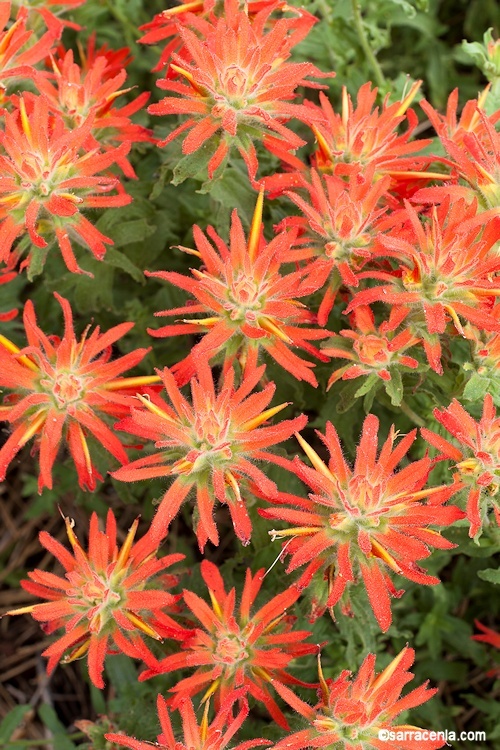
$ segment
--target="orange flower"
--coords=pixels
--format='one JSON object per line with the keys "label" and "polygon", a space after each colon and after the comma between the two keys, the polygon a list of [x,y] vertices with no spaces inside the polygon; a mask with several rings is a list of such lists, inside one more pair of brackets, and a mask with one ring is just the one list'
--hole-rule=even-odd
{"label": "orange flower", "polygon": [[102,673],[111,638],[118,650],[129,656],[149,662],[155,660],[139,633],[162,641],[162,633],[178,626],[162,611],[175,603],[176,597],[162,589],[146,589],[146,585],[167,567],[183,559],[185,555],[175,554],[156,559],[157,544],[148,533],[140,541],[133,543],[140,519],[135,520],[122,546],[118,549],[116,521],[111,509],[107,516],[105,532],[100,531],[96,514],[91,515],[87,554],[75,536],[71,519],[65,518],[67,533],[74,555],[44,530],[39,535],[41,544],[56,557],[66,571],[64,578],[38,569],[28,573],[30,580],[20,582],[25,591],[49,601],[10,611],[9,616],[30,613],[36,621],[46,623],[45,630],[50,633],[61,628],[66,632],[44,651],[43,655],[49,657],[47,672],[51,674],[59,661],[67,663],[88,654],[88,670],[91,681],[98,688],[104,688]]}
{"label": "orange flower", "polygon": [[425,487],[433,462],[427,457],[411,463],[396,474],[395,469],[415,440],[416,429],[409,433],[394,447],[397,434],[393,426],[377,458],[378,419],[372,414],[366,416],[353,470],[349,468],[343,456],[337,432],[331,423],[327,422],[325,435],[317,433],[330,452],[329,464],[324,463],[313,449],[299,435],[297,438],[314,467],[310,468],[296,458],[294,462],[296,474],[313,490],[308,499],[284,493],[267,499],[278,507],[258,511],[266,518],[281,520],[293,524],[290,528],[270,531],[271,538],[287,540],[283,551],[291,557],[287,573],[308,564],[299,582],[300,587],[313,583],[319,592],[319,601],[315,603],[313,613],[318,614],[335,605],[343,598],[343,610],[349,610],[349,587],[359,579],[363,579],[373,611],[382,630],[386,632],[392,621],[390,595],[400,597],[404,591],[396,591],[389,573],[394,573],[420,584],[437,584],[440,580],[427,574],[416,562],[431,555],[431,548],[450,549],[455,546],[434,530],[428,529],[429,525],[446,526],[463,517],[463,513],[456,507],[443,505],[457,490],[456,486]]}
{"label": "orange flower", "polygon": [[415,653],[413,649],[406,647],[396,656],[382,672],[375,674],[376,654],[367,654],[354,680],[350,671],[344,670],[336,680],[325,680],[320,666],[321,699],[315,708],[301,700],[288,687],[275,683],[276,690],[293,709],[307,720],[309,726],[277,743],[272,750],[304,750],[308,748],[336,748],[344,750],[387,750],[435,750],[446,745],[445,739],[418,739],[419,728],[408,724],[398,725],[393,722],[399,714],[428,701],[438,690],[427,688],[427,682],[401,697],[402,690],[414,675],[408,671],[414,660]]}
{"label": "orange flower", "polygon": [[457,478],[460,482],[459,488],[468,487],[469,491],[466,512],[470,525],[469,536],[478,538],[488,521],[488,510],[492,505],[497,523],[500,527],[500,508],[496,499],[500,486],[500,417],[496,417],[496,410],[491,395],[487,394],[484,398],[482,418],[478,421],[474,420],[456,399],[444,410],[434,409],[434,415],[438,422],[459,441],[462,447],[458,448],[443,437],[425,428],[421,429],[424,439],[443,453],[440,457],[456,461]]}
{"label": "orange flower", "polygon": [[[183,728],[183,741],[176,739],[171,723],[166,699],[159,695],[157,701],[157,709],[162,731],[158,738],[156,747],[160,750],[225,750],[248,716],[249,710],[246,700],[240,700],[240,709],[235,717],[232,709],[241,696],[236,693],[228,698],[220,707],[213,721],[209,724],[208,720],[209,702],[206,703],[202,719],[199,725],[191,700],[182,701],[178,709],[181,715]],[[109,742],[135,750],[151,750],[153,746],[150,742],[144,742],[121,734],[109,733],[104,737]],[[249,750],[254,747],[272,744],[268,741],[263,739],[255,739],[246,741],[235,746],[231,744],[231,750]]]}
{"label": "orange flower", "polygon": [[[234,145],[245,160],[250,179],[254,181],[258,166],[254,142],[258,139],[270,151],[282,159],[297,166],[298,160],[289,153],[306,143],[284,124],[293,117],[309,125],[323,119],[322,113],[304,105],[291,103],[299,86],[325,87],[308,81],[307,76],[326,77],[311,63],[286,63],[298,39],[296,18],[281,18],[266,31],[267,18],[276,6],[271,5],[251,19],[247,11],[241,10],[239,0],[224,0],[224,16],[201,20],[194,14],[190,16],[190,27],[180,25],[179,33],[184,49],[183,56],[173,53],[169,70],[183,78],[184,84],[168,76],[158,82],[158,87],[178,95],[165,97],[159,103],[150,105],[148,112],[157,115],[190,115],[160,145],[165,145],[189,129],[182,145],[183,154],[192,154],[204,146],[209,179],[224,163]],[[302,11],[299,22],[310,28],[310,15]]]}
{"label": "orange flower", "polygon": [[212,608],[196,594],[185,590],[183,595],[186,604],[202,625],[189,633],[179,632],[178,638],[182,641],[182,651],[167,657],[141,675],[140,680],[185,667],[197,667],[192,676],[180,680],[170,691],[176,693],[172,703],[176,708],[187,698],[207,688],[204,700],[215,693],[217,703],[222,704],[236,693],[247,693],[264,704],[275,722],[287,729],[288,723],[272,697],[268,687],[272,683],[306,685],[285,671],[291,661],[300,656],[318,652],[318,645],[302,643],[311,633],[294,629],[295,618],[286,615],[286,610],[296,602],[301,592],[294,586],[275,596],[256,612],[252,612],[254,602],[261,588],[265,570],[259,570],[254,576],[247,570],[238,613],[235,613],[235,588],[226,593],[223,579],[217,567],[205,559],[201,564],[201,572],[209,591]]}
{"label": "orange flower", "polygon": [[86,436],[89,432],[121,463],[127,462],[128,458],[121,442],[102,419],[108,415],[118,417],[128,413],[131,399],[137,388],[159,381],[156,376],[122,378],[117,376],[140,362],[149,350],[139,349],[110,362],[111,346],[133,327],[134,323],[123,323],[102,334],[96,329],[88,336],[88,328],[79,341],[75,338],[71,309],[68,301],[54,293],[64,312],[65,330],[62,340],[55,336],[47,336],[38,328],[32,301],[27,301],[24,310],[24,323],[29,346],[20,349],[0,334],[0,386],[10,391],[0,407],[1,418],[12,425],[13,431],[0,450],[0,480],[4,478],[8,466],[22,447],[35,437],[35,447],[40,456],[39,492],[45,487],[52,488],[52,470],[62,440],[66,442],[76,467],[80,486],[93,490],[100,476],[92,462]]}
{"label": "orange flower", "polygon": [[26,77],[33,65],[39,62],[49,55],[58,36],[54,29],[47,30],[37,41],[33,39],[34,32],[27,29],[29,10],[16,3],[14,8],[17,8],[16,20],[7,28],[13,5],[9,2],[0,2],[0,29],[4,29],[0,33],[0,78],[4,86],[12,82],[5,79],[14,78],[21,79]]}
{"label": "orange flower", "polygon": [[164,496],[152,523],[151,531],[159,540],[165,536],[168,526],[191,490],[196,488],[197,504],[194,523],[201,551],[208,540],[218,545],[219,537],[213,518],[213,508],[216,500],[228,505],[236,534],[245,545],[250,541],[252,527],[242,495],[249,478],[272,494],[276,493],[276,485],[251,461],[256,460],[274,461],[275,457],[265,449],[289,438],[294,432],[303,428],[308,419],[304,415],[269,426],[261,426],[288,404],[267,408],[276,388],[273,382],[257,393],[251,393],[261,379],[266,367],[246,368],[241,384],[236,388],[233,368],[228,369],[216,392],[211,371],[206,364],[200,363],[197,377],[191,381],[192,406],[181,394],[171,373],[166,368],[161,375],[172,406],[153,392],[138,397],[144,408],[132,410],[132,415],[121,422],[117,427],[134,435],[153,440],[160,451],[141,458],[114,472],[113,476],[122,481],[133,481],[161,476],[175,477]]}
{"label": "orange flower", "polygon": [[316,290],[324,280],[316,277],[314,267],[281,273],[282,266],[289,262],[289,250],[293,242],[293,233],[286,231],[280,232],[267,244],[262,237],[262,216],[263,196],[261,192],[257,203],[248,240],[245,238],[241,222],[235,209],[232,215],[229,247],[210,226],[207,232],[216,247],[212,246],[198,227],[194,227],[196,250],[185,249],[191,254],[198,256],[204,265],[204,270],[191,269],[194,280],[175,272],[146,272],[147,276],[157,277],[188,291],[196,300],[195,304],[156,313],[157,316],[204,313],[207,317],[182,319],[181,323],[164,326],[157,330],[147,329],[152,336],[159,337],[190,333],[207,333],[193,348],[190,355],[172,368],[178,381],[182,386],[196,373],[196,357],[209,360],[223,352],[229,362],[237,357],[243,362],[255,363],[260,350],[264,350],[296,378],[317,386],[317,381],[310,369],[315,365],[302,359],[291,350],[292,346],[299,347],[325,361],[329,360],[308,342],[328,337],[328,332],[301,325],[315,322],[315,316],[298,300]]}
{"label": "orange flower", "polygon": [[[122,107],[115,107],[115,100],[132,89],[120,89],[128,76],[124,67],[111,75],[109,69],[110,64],[107,55],[97,56],[91,63],[86,58],[86,69],[82,69],[74,60],[73,50],[69,50],[58,59],[51,58],[53,72],[49,79],[47,73],[40,71],[34,71],[33,78],[38,89],[47,99],[51,112],[55,115],[61,115],[66,126],[71,130],[81,127],[91,116],[92,126],[87,139],[81,147],[85,150],[101,149],[108,151],[115,149],[118,144],[125,141],[132,143],[148,141],[153,142],[152,131],[142,126],[131,123],[130,116],[142,108],[151,94],[144,92],[133,101]],[[137,177],[131,165],[124,154],[117,162],[128,178]]]}
{"label": "orange flower", "polygon": [[[97,149],[81,154],[92,129],[93,116],[88,117],[83,125],[72,130],[67,129],[61,115],[51,115],[47,98],[25,94],[19,98],[18,110],[5,115],[5,130],[0,133],[0,144],[5,152],[0,155],[0,260],[8,262],[13,244],[18,237],[24,235],[19,249],[30,248],[27,260],[23,264],[33,276],[42,270],[50,242],[57,241],[67,267],[72,272],[81,273],[72,249],[71,238],[89,248],[96,258],[102,259],[105,253],[105,243],[113,244],[112,240],[104,236],[81,213],[82,209],[101,207],[124,206],[131,202],[131,197],[125,193],[118,179],[111,175],[98,174],[113,164],[122,162],[130,148],[129,142],[100,154]],[[108,195],[114,190],[118,192],[114,195]]]}

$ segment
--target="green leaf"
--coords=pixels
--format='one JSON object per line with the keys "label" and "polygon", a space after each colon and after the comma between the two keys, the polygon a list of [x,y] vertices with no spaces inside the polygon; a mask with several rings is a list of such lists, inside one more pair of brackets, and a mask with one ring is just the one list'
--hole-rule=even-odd
{"label": "green leaf", "polygon": [[463,398],[469,401],[477,401],[482,400],[488,389],[490,382],[488,378],[483,377],[476,373],[474,373],[465,386],[463,394]]}
{"label": "green leaf", "polygon": [[402,401],[404,392],[401,374],[397,366],[390,367],[391,380],[383,382],[387,394],[390,398],[393,406],[399,406]]}
{"label": "green leaf", "polygon": [[53,734],[52,746],[53,750],[76,750],[76,746],[68,737],[67,729],[60,721],[53,707],[47,704],[42,704],[38,709],[38,715],[45,725]]}
{"label": "green leaf", "polygon": [[[121,247],[136,242],[140,242],[144,240],[155,232],[156,227],[149,225],[145,218],[141,218],[117,224],[112,228],[111,238],[113,239],[115,248]],[[108,259],[109,249],[105,258]]]}
{"label": "green leaf", "polygon": [[496,584],[500,584],[500,569],[487,568],[478,572],[478,577],[490,583]]}
{"label": "green leaf", "polygon": [[127,258],[127,256],[117,250],[113,246],[107,250],[105,261],[107,264],[113,267],[118,268],[128,274],[136,281],[142,284],[146,284],[146,280],[144,274],[141,269],[136,266]]}
{"label": "green leaf", "polygon": [[21,724],[25,716],[32,708],[30,705],[18,705],[8,712],[0,724],[0,743],[6,742],[11,738],[13,733]]}

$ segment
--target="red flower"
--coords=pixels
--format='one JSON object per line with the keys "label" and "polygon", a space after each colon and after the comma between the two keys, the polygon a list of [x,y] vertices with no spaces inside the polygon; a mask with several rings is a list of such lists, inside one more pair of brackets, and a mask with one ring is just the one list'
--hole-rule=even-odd
{"label": "red flower", "polygon": [[[478,635],[472,636],[472,640],[486,643],[491,645],[500,650],[500,634],[493,630],[485,626],[477,620],[475,620],[475,624],[478,629],[482,631],[482,635]],[[487,676],[497,677],[500,676],[500,664],[493,669],[486,672]]]}
{"label": "red flower", "polygon": [[46,336],[37,325],[32,301],[27,301],[24,310],[24,323],[29,345],[21,350],[0,334],[0,387],[10,389],[0,409],[0,417],[12,425],[13,431],[0,450],[0,479],[4,479],[7,467],[22,447],[35,435],[35,448],[40,454],[39,492],[45,487],[52,488],[52,470],[61,442],[66,442],[76,467],[80,486],[93,490],[100,476],[92,462],[86,437],[90,433],[119,461],[123,463],[129,460],[121,442],[102,419],[108,415],[118,417],[128,413],[131,397],[138,387],[159,381],[156,376],[129,378],[117,377],[124,371],[138,364],[147,353],[148,349],[138,349],[110,362],[111,346],[133,327],[134,323],[122,323],[102,335],[97,327],[89,336],[87,327],[79,342],[75,337],[71,310],[68,301],[55,294],[63,310],[65,321],[65,331],[62,340],[55,336]]}
{"label": "red flower", "polygon": [[172,369],[181,385],[189,381],[196,371],[196,357],[209,360],[224,351],[227,361],[236,357],[253,362],[257,359],[259,349],[263,349],[296,378],[317,386],[316,379],[309,369],[315,365],[300,358],[289,347],[297,346],[323,360],[328,361],[308,340],[328,337],[328,332],[300,325],[315,322],[315,317],[297,300],[316,290],[323,280],[315,278],[315,270],[310,268],[299,269],[282,275],[280,271],[283,265],[289,262],[289,250],[293,242],[293,234],[284,230],[266,244],[262,237],[262,209],[263,193],[258,200],[248,240],[244,236],[242,225],[236,211],[233,211],[229,247],[210,226],[206,232],[217,247],[212,246],[198,227],[194,226],[194,236],[197,250],[186,250],[200,258],[205,270],[190,269],[194,280],[175,272],[146,272],[146,275],[163,279],[191,293],[196,300],[195,304],[156,313],[157,316],[203,313],[209,317],[182,319],[181,324],[168,325],[156,330],[147,329],[155,337],[207,333],[193,348],[190,355]]}
{"label": "red flower", "polygon": [[[109,69],[110,63],[106,55],[96,57],[90,66],[86,59],[87,69],[83,70],[74,62],[73,51],[69,49],[60,60],[52,59],[53,84],[45,72],[35,71],[33,77],[39,91],[47,98],[51,112],[61,116],[66,126],[72,130],[81,127],[90,116],[92,120],[92,126],[88,137],[82,146],[83,150],[101,149],[116,152],[116,146],[123,141],[134,143],[153,140],[151,130],[131,122],[130,116],[142,108],[150,96],[148,92],[143,92],[133,101],[120,108],[114,106],[116,99],[131,90],[120,88],[128,77],[124,68],[111,75]],[[117,161],[127,177],[137,177],[131,165],[124,155]]]}
{"label": "red flower", "polygon": [[260,426],[288,404],[267,408],[276,388],[272,382],[259,392],[251,393],[262,378],[265,367],[246,369],[239,387],[235,387],[234,372],[230,367],[216,392],[210,369],[200,362],[197,378],[191,381],[192,406],[181,394],[168,368],[161,373],[172,407],[154,392],[138,397],[145,408],[132,410],[132,415],[121,422],[118,427],[132,434],[155,441],[155,445],[160,451],[139,459],[113,473],[114,477],[122,481],[133,481],[161,476],[175,477],[164,496],[152,523],[151,531],[159,540],[165,535],[169,524],[177,514],[181,505],[191,490],[196,488],[197,506],[194,522],[201,551],[208,540],[218,545],[219,537],[212,514],[216,500],[228,505],[236,534],[245,545],[249,542],[252,528],[242,495],[245,484],[250,479],[274,495],[276,487],[252,461],[257,460],[274,461],[275,457],[265,449],[289,438],[296,431],[302,429],[307,421],[305,415],[271,426]]}
{"label": "red flower", "polygon": [[488,92],[488,87],[477,100],[469,100],[464,107],[459,120],[457,116],[458,90],[453,91],[449,97],[446,116],[440,115],[428,102],[422,101],[421,105],[436,131],[449,157],[440,160],[454,171],[453,179],[460,178],[469,185],[453,184],[439,187],[425,188],[414,195],[417,201],[441,202],[447,195],[456,198],[462,197],[469,201],[475,197],[483,209],[493,209],[498,213],[500,206],[500,137],[496,127],[500,116],[500,110],[488,117],[483,109]]}
{"label": "red flower", "polygon": [[419,738],[419,734],[426,731],[411,725],[398,725],[393,722],[399,714],[424,703],[438,691],[427,688],[428,682],[401,697],[402,688],[415,676],[408,670],[414,660],[414,651],[406,646],[380,674],[374,672],[376,654],[368,654],[354,679],[349,671],[343,671],[337,679],[325,681],[320,668],[321,700],[314,708],[300,699],[287,687],[276,684],[276,689],[292,708],[307,720],[308,727],[283,739],[272,750],[307,750],[315,748],[335,748],[347,750],[429,750],[440,748],[446,744],[445,739]]}
{"label": "red flower", "polygon": [[360,306],[355,309],[352,320],[353,330],[349,329],[341,330],[339,335],[334,335],[322,350],[329,357],[347,359],[352,363],[336,369],[330,377],[328,383],[328,390],[338,379],[349,380],[364,376],[376,375],[386,382],[391,380],[395,373],[401,366],[415,369],[419,364],[417,360],[403,353],[409,348],[418,345],[421,341],[412,335],[408,329],[404,330],[397,334],[392,332],[390,321],[384,321],[377,330],[374,320],[374,315],[369,307]]}
{"label": "red flower", "polygon": [[[98,174],[113,164],[122,162],[129,150],[131,144],[125,143],[102,154],[97,149],[81,154],[82,149],[92,130],[93,116],[89,117],[83,125],[72,130],[67,129],[61,116],[51,115],[47,98],[24,94],[19,100],[19,110],[5,115],[5,130],[0,133],[0,143],[4,151],[0,156],[0,260],[8,262],[13,244],[19,236],[25,235],[23,246],[30,247],[28,258],[23,265],[27,265],[33,275],[39,273],[44,264],[49,242],[56,240],[69,271],[81,273],[72,249],[71,238],[89,248],[96,258],[102,259],[105,253],[104,243],[113,244],[112,240],[103,235],[81,213],[81,209],[127,205],[131,200],[115,176]],[[115,189],[117,194],[107,195]]]}
{"label": "red flower", "polygon": [[[425,179],[440,178],[444,175],[421,171],[429,161],[429,157],[415,155],[430,144],[431,140],[410,140],[418,123],[415,113],[409,107],[417,93],[421,82],[414,83],[404,98],[400,101],[390,104],[385,100],[380,112],[378,107],[374,107],[377,95],[377,88],[372,89],[369,81],[359,89],[356,108],[344,86],[342,92],[342,113],[337,115],[326,96],[320,92],[321,109],[324,115],[324,122],[313,125],[318,145],[315,157],[316,165],[322,171],[344,176],[371,166],[374,181],[384,174],[392,178],[391,189],[403,190],[405,182]],[[399,126],[406,118],[408,126],[403,134],[398,133]]]}
{"label": "red flower", "polygon": [[0,80],[4,81],[9,78],[24,78],[31,67],[49,55],[58,36],[53,29],[46,32],[37,40],[33,40],[34,31],[26,29],[29,12],[27,8],[21,7],[16,3],[17,13],[15,22],[6,30],[10,17],[12,8],[10,0],[7,2],[0,2],[0,29],[4,29],[0,33]]}
{"label": "red flower", "polygon": [[440,336],[444,333],[449,319],[460,334],[465,335],[459,318],[464,318],[479,327],[491,331],[500,331],[500,324],[490,313],[491,304],[500,291],[497,273],[500,269],[500,256],[494,252],[500,229],[500,217],[477,213],[477,203],[466,204],[462,199],[452,202],[448,198],[438,207],[433,207],[429,223],[423,224],[414,208],[406,203],[406,212],[411,226],[399,233],[379,235],[379,242],[382,247],[381,254],[395,257],[400,264],[399,272],[363,271],[357,278],[372,278],[383,281],[382,285],[357,292],[347,309],[347,313],[359,306],[381,301],[392,305],[398,313],[394,316],[396,328],[407,316],[411,332],[422,338],[429,363],[437,373],[442,374]]}
{"label": "red flower", "polygon": [[421,430],[425,440],[442,452],[441,458],[451,459],[457,462],[455,466],[460,482],[460,487],[469,487],[469,491],[466,512],[470,524],[469,537],[478,537],[488,521],[488,510],[492,505],[497,523],[500,527],[500,508],[495,498],[500,488],[500,417],[496,417],[496,411],[491,395],[487,394],[484,399],[483,414],[479,421],[474,420],[455,398],[445,410],[434,409],[434,417],[462,444],[459,449],[441,436],[425,428]]}
{"label": "red flower", "polygon": [[[187,699],[180,703],[179,710],[182,718],[183,730],[183,742],[175,738],[165,698],[159,695],[157,701],[157,709],[162,731],[157,740],[159,750],[225,750],[246,719],[249,712],[248,705],[245,699],[240,700],[240,707],[237,715],[233,716],[233,707],[239,697],[237,693],[229,696],[219,709],[213,721],[209,724],[208,719],[209,702],[206,703],[204,714],[199,725],[197,721],[192,702]],[[136,750],[151,750],[152,744],[114,733],[109,733],[104,736],[110,742]],[[272,744],[268,741],[263,739],[255,739],[246,741],[235,746],[231,745],[231,750],[249,750],[254,747]]]}
{"label": "red flower", "polygon": [[140,675],[143,680],[155,675],[186,667],[197,667],[192,676],[180,680],[170,691],[176,694],[171,703],[178,707],[182,701],[208,687],[205,697],[215,694],[217,703],[222,704],[237,692],[248,693],[257,700],[263,702],[273,719],[282,727],[288,728],[288,723],[267,688],[270,683],[305,685],[285,671],[292,659],[317,652],[317,646],[302,643],[311,633],[294,629],[295,618],[286,615],[286,610],[296,602],[301,592],[294,586],[274,597],[256,612],[252,612],[253,605],[262,585],[265,570],[259,570],[253,578],[248,568],[239,608],[239,614],[235,614],[235,589],[227,594],[218,568],[205,559],[201,564],[202,576],[209,590],[212,609],[200,597],[189,591],[184,591],[184,601],[203,626],[186,635],[186,630],[179,634],[183,650],[160,661],[157,666]]}
{"label": "red flower", "polygon": [[289,259],[297,261],[315,259],[317,270],[328,285],[318,311],[318,322],[322,327],[326,324],[335,300],[337,292],[342,283],[356,288],[359,284],[356,274],[371,256],[376,237],[385,227],[381,219],[386,209],[381,207],[381,201],[388,188],[391,179],[387,176],[373,181],[373,165],[350,174],[347,181],[334,175],[325,175],[323,181],[315,170],[310,171],[311,182],[297,176],[298,187],[305,188],[309,194],[310,203],[306,202],[295,190],[284,190],[285,194],[301,209],[304,217],[287,217],[276,229],[298,226],[299,236],[295,243],[300,249],[292,250],[288,255]]}
{"label": "red flower", "polygon": [[[190,15],[190,27],[178,26],[184,49],[184,56],[173,53],[169,70],[186,79],[184,84],[168,76],[158,82],[158,87],[179,95],[166,97],[156,104],[150,105],[148,112],[157,115],[190,115],[187,119],[158,145],[165,145],[185,131],[190,131],[183,141],[182,150],[184,154],[191,154],[206,146],[209,179],[225,161],[233,145],[239,150],[246,163],[250,179],[254,180],[258,166],[254,140],[260,140],[267,149],[281,158],[296,165],[298,160],[289,153],[306,143],[283,123],[295,118],[309,125],[323,119],[322,113],[304,105],[291,103],[299,86],[324,87],[306,80],[307,76],[326,77],[311,62],[288,63],[292,49],[303,34],[297,35],[297,18],[281,18],[266,32],[266,21],[277,5],[271,5],[251,19],[247,11],[239,10],[239,0],[224,0],[224,14],[221,18],[201,19],[194,15]],[[309,30],[311,26],[309,13],[301,12],[300,21]]]}
{"label": "red flower", "polygon": [[66,572],[64,578],[38,569],[28,573],[30,581],[21,581],[24,590],[49,601],[7,612],[11,615],[31,613],[34,619],[43,623],[47,632],[51,633],[63,627],[66,632],[44,651],[43,655],[49,657],[47,670],[50,675],[59,661],[67,663],[88,654],[88,668],[91,681],[98,688],[104,688],[102,673],[110,638],[121,653],[149,662],[153,657],[137,630],[160,641],[163,630],[175,628],[176,624],[162,611],[176,601],[176,597],[162,589],[146,589],[146,584],[167,567],[184,558],[180,553],[156,559],[157,544],[148,533],[140,541],[133,543],[139,520],[134,522],[121,548],[117,546],[116,520],[110,509],[107,518],[105,533],[99,530],[97,515],[92,513],[87,554],[74,534],[71,519],[65,518],[67,532],[73,551],[73,555],[47,532],[42,531],[39,536],[41,544],[59,560]]}
{"label": "red flower", "polygon": [[[330,451],[330,460],[327,466],[301,436],[296,436],[314,467],[310,468],[296,458],[294,462],[297,475],[313,490],[307,499],[283,493],[269,500],[280,507],[258,511],[266,518],[277,519],[293,524],[289,529],[269,531],[272,538],[288,540],[283,551],[291,557],[287,572],[292,572],[302,565],[308,564],[298,583],[301,587],[309,585],[321,570],[329,584],[315,584],[320,591],[321,601],[316,602],[313,614],[321,614],[327,607],[331,608],[343,598],[343,610],[349,609],[349,587],[361,578],[366,588],[371,606],[382,630],[386,631],[392,622],[390,596],[400,597],[403,592],[395,589],[389,571],[421,584],[437,584],[439,580],[425,572],[415,561],[430,556],[430,548],[449,549],[455,546],[435,531],[429,529],[428,525],[446,526],[464,516],[457,507],[443,505],[456,491],[456,486],[425,487],[433,462],[427,457],[409,464],[396,474],[394,470],[415,440],[416,429],[409,433],[394,447],[397,434],[393,426],[377,460],[378,418],[369,414],[365,420],[353,470],[345,463],[336,429],[327,421],[325,436],[317,433]],[[321,588],[329,587],[326,596]]]}

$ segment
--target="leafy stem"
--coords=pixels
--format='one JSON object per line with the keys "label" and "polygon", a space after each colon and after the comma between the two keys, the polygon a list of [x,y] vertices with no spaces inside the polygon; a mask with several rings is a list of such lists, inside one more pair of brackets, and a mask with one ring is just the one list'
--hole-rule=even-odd
{"label": "leafy stem", "polygon": [[369,43],[363,23],[359,0],[351,0],[351,4],[353,12],[355,28],[362,48],[373,73],[377,85],[379,89],[385,87],[385,78],[379,63]]}

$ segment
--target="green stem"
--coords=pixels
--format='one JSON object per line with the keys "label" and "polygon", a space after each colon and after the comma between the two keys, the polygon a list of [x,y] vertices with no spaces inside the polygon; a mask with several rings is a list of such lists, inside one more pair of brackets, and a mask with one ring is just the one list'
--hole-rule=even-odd
{"label": "green stem", "polygon": [[400,405],[401,411],[407,416],[417,425],[421,427],[425,427],[426,423],[424,419],[417,414],[405,401],[402,401]]}
{"label": "green stem", "polygon": [[[34,747],[42,747],[53,743],[54,739],[53,737],[51,738],[37,739],[15,740],[11,740],[6,743],[9,747],[25,747],[29,748]],[[65,739],[73,740],[76,739],[83,739],[86,735],[82,732],[76,732],[76,733],[65,736]]]}
{"label": "green stem", "polygon": [[361,46],[365,54],[367,60],[372,70],[376,83],[379,88],[383,88],[385,85],[385,78],[379,63],[368,41],[363,24],[360,7],[358,0],[351,0],[351,4],[354,17],[354,23]]}

